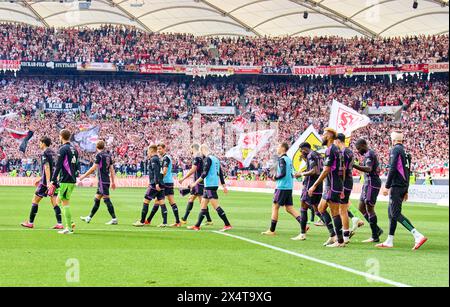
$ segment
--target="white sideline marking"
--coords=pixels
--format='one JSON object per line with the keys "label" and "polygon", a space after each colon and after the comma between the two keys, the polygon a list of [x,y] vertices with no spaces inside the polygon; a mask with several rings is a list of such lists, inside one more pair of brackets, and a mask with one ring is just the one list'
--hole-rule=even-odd
{"label": "white sideline marking", "polygon": [[[137,233],[141,232],[146,233],[171,232],[185,232],[196,233],[195,231],[191,231],[186,229],[182,229],[168,228],[167,229],[163,228],[155,228],[142,227],[140,228],[136,228],[135,230],[131,229],[81,229],[75,228],[75,232],[88,232],[92,231],[111,232],[133,232]],[[38,229],[16,228],[6,228],[4,229],[0,228],[0,231],[9,231],[7,232],[13,231],[24,232],[29,231],[27,232],[40,231],[51,231],[56,232],[59,230],[49,229]],[[154,230],[153,232],[150,230]]]}
{"label": "white sideline marking", "polygon": [[411,286],[397,282],[378,276],[363,272],[334,263],[322,260],[312,257],[291,251],[260,242],[243,237],[222,232],[216,231],[212,231],[215,233],[237,239],[268,248],[277,251],[308,260],[314,262],[327,266],[331,267],[352,273],[356,275],[362,276],[369,279],[390,285],[398,287],[411,287]]}

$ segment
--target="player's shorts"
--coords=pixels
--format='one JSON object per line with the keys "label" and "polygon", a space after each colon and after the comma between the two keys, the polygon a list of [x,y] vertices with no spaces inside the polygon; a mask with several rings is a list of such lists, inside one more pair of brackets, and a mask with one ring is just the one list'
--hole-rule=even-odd
{"label": "player's shorts", "polygon": [[165,196],[168,196],[175,195],[174,190],[174,184],[172,183],[164,183],[164,192]]}
{"label": "player's shorts", "polygon": [[325,185],[324,190],[322,195],[322,199],[338,204],[342,203],[341,202],[341,191],[336,191],[331,189],[331,187],[326,187]]}
{"label": "player's shorts", "polygon": [[69,201],[71,198],[72,193],[75,188],[75,183],[60,183],[59,191],[58,192],[58,196],[61,200],[65,200]]}
{"label": "player's shorts", "polygon": [[340,203],[345,205],[349,203],[352,190],[344,187],[344,198],[341,198]]}
{"label": "player's shorts", "polygon": [[314,192],[312,196],[310,197],[308,194],[308,189],[306,188],[304,188],[302,192],[301,201],[303,201],[310,206],[315,206],[319,205],[320,202],[322,197],[322,192]]}
{"label": "player's shorts", "polygon": [[398,219],[402,212],[402,206],[405,195],[409,192],[407,187],[392,187],[390,191],[389,200],[389,206],[388,211],[390,220],[391,219]]}
{"label": "player's shorts", "polygon": [[202,196],[204,193],[204,185],[200,185],[200,184],[192,188],[190,194],[194,196]]}
{"label": "player's shorts", "polygon": [[[35,192],[35,195],[39,197],[44,198],[48,196],[48,190],[47,186],[44,185],[40,183],[37,188]],[[57,195],[58,187],[57,185],[57,189],[55,191],[53,196],[56,197]]]}
{"label": "player's shorts", "polygon": [[203,198],[206,199],[212,199],[216,200],[219,199],[217,191],[218,191],[218,187],[207,187],[209,188],[204,188],[203,194]]}
{"label": "player's shorts", "polygon": [[155,186],[149,185],[147,189],[144,197],[145,199],[150,201],[154,199],[157,199],[158,201],[166,199],[165,198],[165,190],[163,189],[160,190],[162,191],[158,191]]}
{"label": "player's shorts", "polygon": [[367,205],[375,206],[379,192],[381,187],[374,187],[370,185],[363,185],[360,200],[363,202]]}
{"label": "player's shorts", "polygon": [[292,206],[294,205],[293,200],[293,191],[291,190],[282,190],[276,189],[274,195],[273,202],[274,204],[278,204],[280,206]]}
{"label": "player's shorts", "polygon": [[99,183],[98,186],[97,193],[98,195],[109,196],[110,194],[110,183]]}

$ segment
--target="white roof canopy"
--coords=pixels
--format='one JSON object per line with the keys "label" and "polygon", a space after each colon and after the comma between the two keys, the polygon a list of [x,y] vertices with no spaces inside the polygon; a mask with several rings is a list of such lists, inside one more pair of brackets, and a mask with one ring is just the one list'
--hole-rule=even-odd
{"label": "white roof canopy", "polygon": [[[50,27],[97,27],[103,24],[115,24],[132,25],[149,32],[166,32],[191,33],[197,35],[252,36],[308,36],[335,35],[344,37],[363,36],[380,36],[385,37],[449,33],[449,0],[418,0],[418,8],[413,10],[413,0],[92,0],[89,10],[79,10],[78,0],[44,0],[5,0],[0,0],[0,22],[17,22]],[[304,18],[304,12],[308,12],[308,19]]]}

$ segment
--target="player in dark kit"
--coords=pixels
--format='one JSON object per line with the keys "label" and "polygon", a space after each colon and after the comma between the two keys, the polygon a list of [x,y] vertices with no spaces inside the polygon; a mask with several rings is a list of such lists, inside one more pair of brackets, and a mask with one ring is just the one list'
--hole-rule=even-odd
{"label": "player in dark kit", "polygon": [[79,170],[79,166],[78,153],[75,147],[70,142],[71,132],[64,128],[60,133],[60,140],[62,144],[59,150],[57,162],[51,180],[48,193],[49,196],[53,196],[57,185],[59,185],[57,200],[58,204],[62,203],[63,213],[66,225],[65,229],[58,232],[60,234],[73,234],[74,225],[72,221],[72,216],[70,208],[70,202],[71,196],[75,188]]}
{"label": "player in dark kit", "polygon": [[[198,180],[201,176],[203,172],[203,161],[204,157],[200,153],[200,144],[192,144],[191,148],[193,156],[192,166],[188,173],[178,182],[182,185],[184,181],[194,175],[194,182]],[[191,194],[189,198],[188,203],[184,217],[180,220],[182,224],[186,224],[190,213],[192,210],[195,201],[198,197],[200,204],[202,201],[202,196],[204,192],[204,183],[200,183],[193,187],[190,192]],[[207,221],[205,225],[213,225],[213,223],[207,207],[207,211],[205,214]]]}
{"label": "player in dark kit", "polygon": [[97,170],[98,184],[98,189],[94,199],[94,204],[89,216],[79,218],[89,224],[90,222],[98,210],[102,199],[107,207],[108,211],[112,218],[113,219],[105,224],[110,225],[116,225],[118,224],[113,205],[110,198],[110,188],[114,191],[116,187],[115,182],[115,173],[111,154],[105,150],[105,142],[101,140],[96,143],[97,153],[95,163],[85,174],[80,177],[80,183]]}
{"label": "player in dark kit", "polygon": [[[152,145],[148,147],[147,155],[150,160],[148,168],[149,178],[149,185],[147,189],[146,193],[144,197],[143,206],[141,214],[141,219],[132,225],[136,227],[141,227],[145,225],[150,225],[152,220],[154,216],[157,212],[161,204],[164,204],[164,197],[165,199],[164,191],[161,187],[163,181],[161,167],[161,162],[157,152],[157,145]],[[150,202],[155,199],[154,205],[151,212],[147,220],[146,218],[148,213],[149,207]],[[166,213],[166,217],[165,224],[167,224],[167,210]]]}
{"label": "player in dark kit", "polygon": [[402,213],[402,202],[408,200],[409,178],[410,174],[411,158],[410,154],[406,153],[403,144],[403,133],[399,131],[394,131],[391,135],[391,139],[393,147],[390,152],[390,167],[388,177],[385,185],[385,189],[383,193],[385,196],[389,195],[389,209],[390,231],[387,240],[383,243],[376,245],[380,248],[394,248],[394,237],[397,225],[398,222],[405,227],[413,236],[415,240],[415,244],[413,250],[419,249],[428,239],[418,231],[414,227],[408,218],[405,217]]}
{"label": "player in dark kit", "polygon": [[[40,202],[43,198],[47,197],[48,187],[48,183],[51,177],[51,175],[54,169],[54,162],[55,154],[49,147],[51,146],[51,142],[50,138],[46,137],[42,137],[40,140],[39,146],[42,151],[41,160],[41,177],[36,180],[35,185],[37,188],[34,196],[32,200],[32,207],[30,212],[30,216],[28,221],[21,224],[21,226],[28,228],[34,228],[34,221],[36,216],[38,212],[38,207]],[[64,227],[62,224],[61,210],[57,202],[57,198],[55,194],[49,198],[54,210],[57,222],[53,229],[63,229]]]}
{"label": "player in dark kit", "polygon": [[[178,207],[175,201],[174,194],[174,181],[172,173],[173,168],[173,164],[172,159],[167,153],[165,144],[158,144],[158,153],[162,160],[163,187],[165,196],[168,200],[174,214],[175,218],[175,223],[169,226],[174,227],[181,227],[181,223],[179,217],[179,212]],[[167,223],[167,209],[165,204],[162,204],[161,207],[162,212],[164,221],[160,227],[164,227],[168,226]]]}
{"label": "player in dark kit", "polygon": [[319,153],[311,149],[311,145],[305,141],[304,143],[300,144],[300,148],[302,155],[302,159],[306,160],[306,171],[295,174],[295,178],[304,177],[303,184],[303,188],[301,196],[301,232],[299,236],[292,239],[301,241],[306,240],[306,238],[308,215],[308,208],[314,210],[315,214],[319,216],[318,208],[321,198],[323,190],[322,184],[319,185],[311,198],[308,194],[308,191],[319,177],[323,167],[323,160]]}
{"label": "player in dark kit", "polygon": [[192,188],[198,185],[199,183],[204,182],[204,191],[201,204],[201,211],[197,223],[193,226],[188,227],[189,230],[199,231],[202,223],[207,211],[208,205],[211,204],[225,224],[224,228],[220,231],[227,231],[233,229],[224,211],[220,206],[218,202],[219,197],[217,192],[220,184],[222,186],[226,195],[228,192],[225,182],[221,165],[219,159],[210,153],[209,147],[205,144],[201,145],[201,153],[205,158],[205,163],[203,172],[200,178],[189,186]]}
{"label": "player in dark kit", "polygon": [[[343,159],[344,169],[344,176],[343,183],[344,187],[343,195],[341,195],[341,204],[340,209],[343,228],[344,241],[346,244],[350,242],[350,237],[355,234],[356,229],[363,226],[364,222],[359,219],[356,215],[356,211],[354,215],[350,210],[354,211],[357,210],[353,207],[351,208],[350,197],[352,192],[353,186],[353,176],[354,154],[352,150],[345,146],[346,136],[342,133],[338,133],[337,138],[335,141],[335,145],[341,150]],[[353,228],[350,232],[350,227],[349,218],[352,218],[353,224]]]}
{"label": "player in dark kit", "polygon": [[[337,137],[337,132],[331,128],[326,128],[322,137],[323,141],[323,145],[327,145],[327,149],[325,153],[324,168],[320,176],[308,191],[309,196],[311,197],[321,183],[325,180],[323,191],[322,199],[319,205],[319,216],[328,229],[330,234],[329,238],[324,244],[324,246],[331,247],[345,247],[342,229],[342,220],[340,214],[341,195],[343,192],[343,160],[341,152],[334,142]],[[332,219],[327,210],[328,206],[331,209]]]}
{"label": "player in dark kit", "polygon": [[[275,236],[275,232],[278,221],[280,207],[284,207],[286,211],[294,217],[300,225],[301,223],[301,217],[298,211],[294,209],[293,196],[294,181],[293,178],[293,164],[291,159],[286,154],[289,149],[289,145],[286,143],[281,143],[276,150],[279,157],[277,170],[276,174],[272,178],[276,183],[276,188],[273,200],[271,223],[270,229],[261,233],[262,235]],[[299,240],[300,235],[291,239],[295,240]]]}
{"label": "player in dark kit", "polygon": [[378,158],[374,150],[369,149],[366,139],[359,139],[355,144],[357,151],[364,156],[362,165],[354,165],[354,168],[364,173],[364,183],[362,189],[360,200],[359,209],[365,218],[369,222],[372,232],[372,237],[362,242],[366,243],[379,242],[383,231],[378,225],[377,214],[376,216],[375,207],[378,195],[381,188],[381,180],[379,176],[380,168]]}

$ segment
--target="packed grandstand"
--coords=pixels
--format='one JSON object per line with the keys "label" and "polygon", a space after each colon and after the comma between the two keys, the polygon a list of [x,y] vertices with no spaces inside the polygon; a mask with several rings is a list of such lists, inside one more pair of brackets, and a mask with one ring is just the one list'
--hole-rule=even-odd
{"label": "packed grandstand", "polygon": [[[58,29],[4,23],[0,27],[0,66],[5,72],[0,75],[0,114],[17,113],[21,117],[12,123],[14,129],[35,131],[25,154],[19,151],[14,139],[0,134],[0,173],[15,171],[22,176],[38,171],[38,139],[45,134],[56,140],[59,128],[79,129],[92,126],[100,126],[100,138],[107,140],[116,162],[116,170],[122,174],[133,175],[146,172],[144,150],[151,142],[167,142],[176,163],[175,171],[190,168],[189,140],[200,130],[201,142],[207,142],[221,158],[236,140],[236,133],[230,125],[238,115],[245,116],[257,130],[276,126],[279,139],[292,143],[311,123],[319,132],[328,124],[330,102],[334,99],[365,114],[370,107],[401,106],[401,116],[383,115],[372,116],[372,124],[353,135],[352,141],[361,136],[370,136],[371,146],[377,149],[383,166],[387,164],[389,143],[386,137],[395,126],[406,132],[407,147],[413,152],[413,170],[419,173],[431,170],[438,176],[448,175],[448,115],[449,109],[448,60],[449,35],[421,36],[397,38],[284,37],[246,37],[232,38],[206,37],[183,34],[150,34],[131,27],[103,26],[99,28]],[[270,166],[272,148],[266,148],[249,168],[259,175],[264,174]],[[236,107],[236,115],[199,115],[199,106]],[[228,158],[225,165],[229,176],[237,176],[241,165]],[[58,112],[47,106],[62,103],[73,105],[71,112]],[[73,69],[58,73],[54,68],[55,63],[70,63]],[[88,72],[90,63],[100,63],[105,70],[99,74]],[[438,69],[434,72],[426,65],[446,63],[446,72]],[[83,153],[82,158],[86,168],[92,161],[92,154]],[[222,71],[213,73],[202,65],[208,65]],[[211,130],[217,137],[210,139]],[[239,69],[248,73],[238,75]],[[43,70],[52,66],[51,72]]]}

